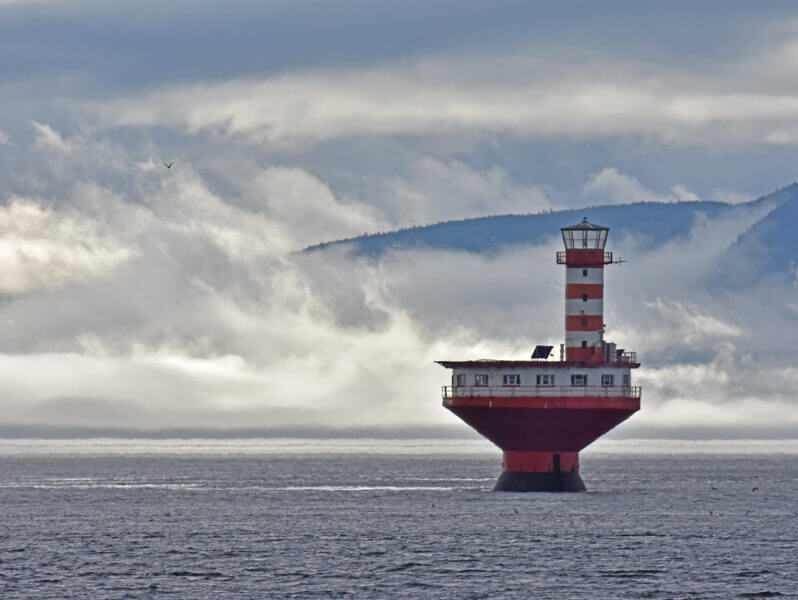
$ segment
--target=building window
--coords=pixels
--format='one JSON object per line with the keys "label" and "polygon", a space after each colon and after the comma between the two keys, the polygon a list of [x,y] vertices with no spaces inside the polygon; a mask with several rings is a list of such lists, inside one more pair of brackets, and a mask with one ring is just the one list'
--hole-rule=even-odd
{"label": "building window", "polygon": [[624,386],[628,386],[631,385],[631,378],[630,374],[626,373],[628,374],[623,374],[623,384]]}
{"label": "building window", "polygon": [[581,345],[582,348],[587,348],[587,342],[586,340],[582,340]]}
{"label": "building window", "polygon": [[466,384],[466,375],[464,374],[457,374],[455,378],[455,385],[458,386],[465,386]]}
{"label": "building window", "polygon": [[571,384],[575,386],[582,386],[587,385],[587,376],[584,374],[571,374]]}
{"label": "building window", "polygon": [[584,301],[585,303],[588,299],[587,295],[585,292],[582,296],[583,303]]}
{"label": "building window", "polygon": [[601,385],[604,386],[613,386],[614,384],[614,375],[610,374],[602,374],[601,379]]}
{"label": "building window", "polygon": [[536,377],[536,381],[537,385],[555,385],[555,376],[552,374],[538,374]]}
{"label": "building window", "polygon": [[588,275],[588,271],[587,269],[583,269],[582,272],[583,277],[587,277]]}
{"label": "building window", "polygon": [[508,385],[520,385],[520,374],[510,374],[508,375],[503,375],[503,385],[507,386]]}
{"label": "building window", "polygon": [[475,375],[475,385],[480,386],[487,386],[488,384],[488,375],[486,374],[479,374]]}
{"label": "building window", "polygon": [[586,326],[587,324],[587,318],[582,318],[581,321],[582,326]]}

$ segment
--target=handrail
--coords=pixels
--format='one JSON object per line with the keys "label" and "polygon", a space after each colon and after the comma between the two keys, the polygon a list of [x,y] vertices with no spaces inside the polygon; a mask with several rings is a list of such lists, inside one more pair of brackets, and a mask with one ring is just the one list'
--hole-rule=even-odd
{"label": "handrail", "polygon": [[641,386],[636,386],[442,386],[443,398],[470,397],[502,398],[513,397],[582,397],[641,398]]}

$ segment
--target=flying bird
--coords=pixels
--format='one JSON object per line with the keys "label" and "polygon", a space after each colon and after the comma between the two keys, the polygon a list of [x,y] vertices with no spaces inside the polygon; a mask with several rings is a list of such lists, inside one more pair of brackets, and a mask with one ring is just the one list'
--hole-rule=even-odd
{"label": "flying bird", "polygon": [[173,161],[169,163],[165,162],[163,163],[166,167],[167,169],[171,169],[171,168],[174,163],[174,161]]}

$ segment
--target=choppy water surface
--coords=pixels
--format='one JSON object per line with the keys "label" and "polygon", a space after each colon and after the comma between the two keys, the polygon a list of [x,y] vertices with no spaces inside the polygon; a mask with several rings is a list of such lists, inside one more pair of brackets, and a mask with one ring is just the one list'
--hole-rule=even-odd
{"label": "choppy water surface", "polygon": [[499,470],[499,455],[480,444],[458,442],[428,443],[390,441],[391,452],[366,454],[376,441],[299,443],[219,442],[221,448],[197,442],[57,442],[0,440],[0,592],[1,598],[418,598],[727,598],[798,597],[798,488],[795,444],[769,446],[752,442],[744,455],[723,454],[734,447],[660,446],[659,452],[634,444],[585,455],[582,475],[591,491],[583,494],[511,494],[490,492]]}

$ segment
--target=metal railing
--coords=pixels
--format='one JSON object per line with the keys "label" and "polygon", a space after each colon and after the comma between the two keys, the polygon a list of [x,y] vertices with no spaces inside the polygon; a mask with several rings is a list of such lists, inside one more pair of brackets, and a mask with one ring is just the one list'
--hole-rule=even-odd
{"label": "metal railing", "polygon": [[442,392],[443,398],[473,397],[496,398],[529,397],[552,397],[556,398],[575,397],[641,398],[641,386],[442,386]]}
{"label": "metal railing", "polygon": [[621,363],[634,364],[638,364],[637,353],[638,352],[624,351],[618,358],[617,362]]}

